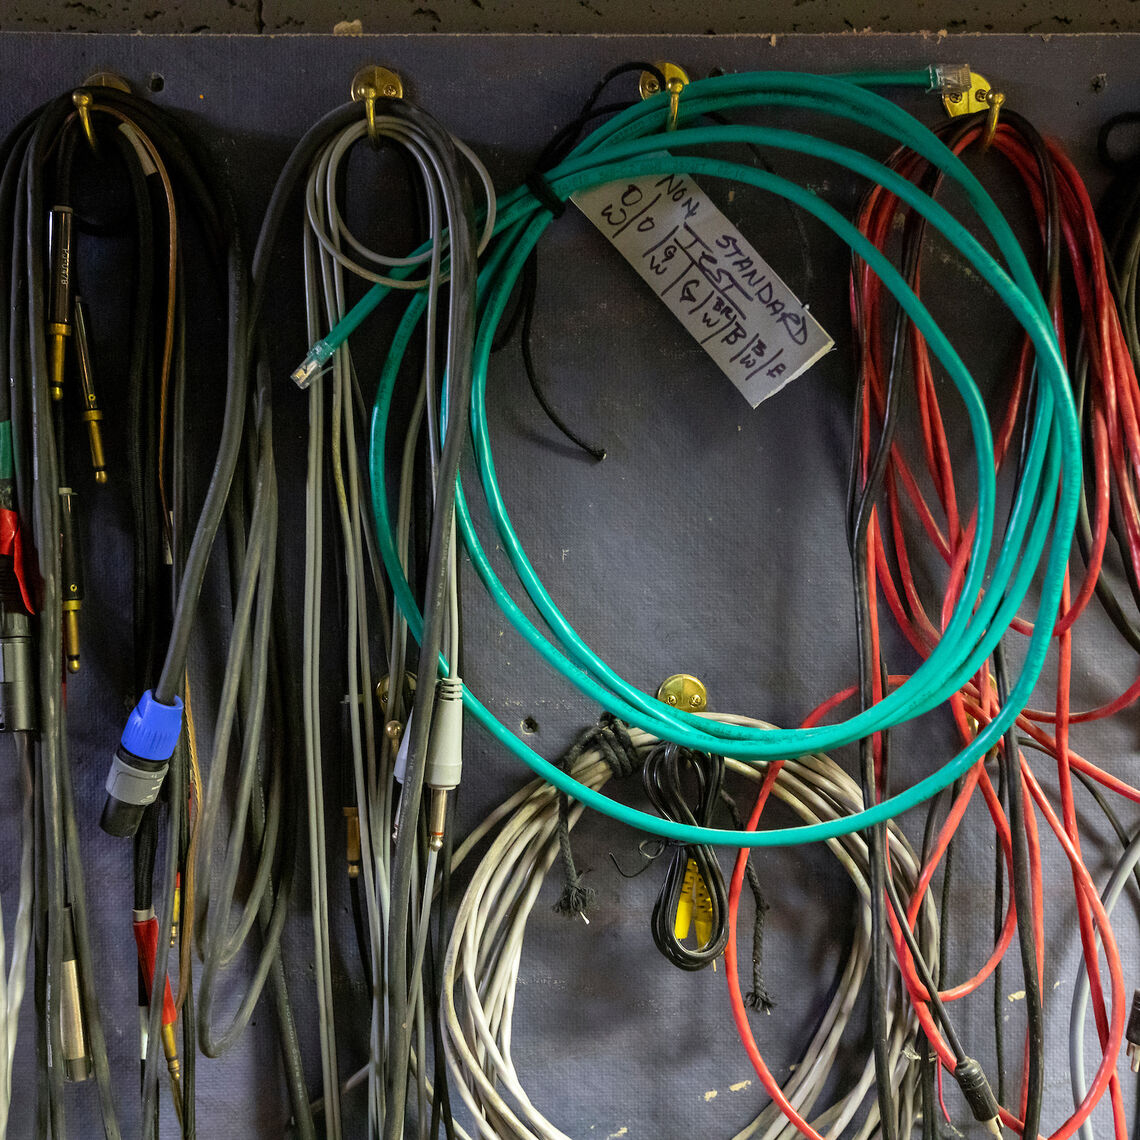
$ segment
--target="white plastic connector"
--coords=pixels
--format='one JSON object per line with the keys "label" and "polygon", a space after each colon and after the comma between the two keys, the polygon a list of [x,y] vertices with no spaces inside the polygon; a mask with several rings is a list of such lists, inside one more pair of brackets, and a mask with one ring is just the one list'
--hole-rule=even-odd
{"label": "white plastic connector", "polygon": [[929,68],[930,85],[929,90],[943,95],[964,94],[971,90],[972,80],[971,70],[968,64],[932,64]]}
{"label": "white plastic connector", "polygon": [[437,690],[437,696],[432,722],[425,773],[425,782],[428,787],[441,790],[451,790],[459,785],[462,771],[463,726],[462,682],[458,677],[439,679]]}
{"label": "white plastic connector", "polygon": [[393,774],[396,781],[403,785],[406,773],[409,745],[412,733],[412,715],[410,712],[404,727],[396,757]]}

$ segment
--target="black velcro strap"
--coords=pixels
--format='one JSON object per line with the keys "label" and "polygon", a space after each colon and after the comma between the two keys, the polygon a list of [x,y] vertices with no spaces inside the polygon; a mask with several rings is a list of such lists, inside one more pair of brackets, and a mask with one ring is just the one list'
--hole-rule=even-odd
{"label": "black velcro strap", "polygon": [[526,177],[526,185],[543,206],[551,213],[554,218],[560,218],[565,211],[567,205],[554,191],[546,177],[535,170]]}

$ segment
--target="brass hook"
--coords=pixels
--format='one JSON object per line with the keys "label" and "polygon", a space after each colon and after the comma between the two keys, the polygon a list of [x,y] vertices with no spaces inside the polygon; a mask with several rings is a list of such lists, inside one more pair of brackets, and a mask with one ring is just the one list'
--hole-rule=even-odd
{"label": "brass hook", "polygon": [[98,154],[98,148],[91,116],[91,110],[93,106],[92,96],[86,91],[81,89],[73,92],[72,100],[77,112],[84,134],[93,153]]}
{"label": "brass hook", "polygon": [[368,137],[373,147],[378,147],[380,141],[377,129],[375,106],[377,93],[373,87],[367,87],[364,91],[364,98]]}
{"label": "brass hook", "polygon": [[1004,93],[991,89],[986,93],[986,101],[989,108],[981,142],[981,148],[983,152],[988,150],[994,139],[999,122],[1000,113],[1005,101]]}
{"label": "brass hook", "polygon": [[402,82],[398,75],[389,69],[374,65],[369,65],[356,73],[352,81],[350,92],[353,101],[365,103],[368,137],[374,147],[379,145],[380,139],[376,116],[376,102],[379,98],[400,99],[404,94]]}
{"label": "brass hook", "polygon": [[[666,61],[657,61],[654,66],[663,79],[670,98],[669,110],[665,129],[671,131],[676,129],[678,117],[680,94],[689,81],[687,73],[679,65]],[[646,71],[641,73],[639,83],[639,92],[643,100],[658,95],[662,89],[656,73]]]}
{"label": "brass hook", "polygon": [[670,99],[669,115],[666,126],[667,131],[676,130],[679,110],[679,100],[685,84],[678,78],[670,79],[668,87]]}

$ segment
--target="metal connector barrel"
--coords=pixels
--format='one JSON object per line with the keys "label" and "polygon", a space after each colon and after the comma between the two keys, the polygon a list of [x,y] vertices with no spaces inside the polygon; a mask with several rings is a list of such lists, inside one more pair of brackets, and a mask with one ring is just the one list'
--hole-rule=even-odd
{"label": "metal connector barrel", "polygon": [[72,258],[73,212],[68,206],[52,206],[49,217],[49,253],[51,272],[49,303],[49,332],[51,347],[51,366],[50,387],[52,398],[57,400],[62,397],[66,359],[66,341],[71,334]]}

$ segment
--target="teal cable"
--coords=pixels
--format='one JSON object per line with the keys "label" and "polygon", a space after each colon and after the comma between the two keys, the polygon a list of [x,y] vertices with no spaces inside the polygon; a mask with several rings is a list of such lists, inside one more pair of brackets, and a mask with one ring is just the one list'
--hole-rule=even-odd
{"label": "teal cable", "polygon": [[[479,393],[472,413],[481,477],[499,533],[511,536],[516,571],[553,630],[578,663],[564,656],[531,624],[495,576],[475,534],[464,500],[459,505],[460,528],[481,578],[512,621],[550,664],[606,707],[652,730],[705,749],[729,747],[733,755],[771,759],[834,746],[875,730],[874,724],[930,708],[979,668],[1028,589],[1057,511],[1037,624],[1022,673],[1004,710],[970,747],[937,772],[892,799],[875,805],[829,834],[843,834],[912,807],[966,771],[1023,706],[1040,671],[1056,611],[1075,512],[1076,423],[1066,376],[1031,272],[1000,212],[977,183],[930,132],[888,101],[874,98],[873,107],[890,109],[876,124],[904,128],[887,134],[926,135],[919,149],[961,183],[1011,266],[1012,279],[957,222],[909,184],[898,187],[899,196],[915,202],[983,271],[1036,342],[1044,381],[1034,423],[1030,460],[996,565],[978,607],[959,605],[940,645],[941,659],[887,700],[844,723],[811,730],[718,731],[687,714],[679,715],[626,685],[581,642],[541,587],[506,516],[490,459],[485,420],[486,349],[518,266],[551,217],[523,191],[505,197],[498,233],[510,232],[508,261],[497,245],[480,279],[486,299],[477,362]],[[800,186],[732,164],[662,153],[664,143],[737,141],[758,128],[704,128],[641,140],[641,147],[658,149],[635,164],[637,171],[698,171],[750,181],[812,211],[849,242],[882,277],[945,364],[968,402],[979,460],[979,520],[964,598],[971,598],[984,573],[992,528],[993,476],[989,425],[969,374],[927,312],[881,255],[857,244],[849,222]],[[471,694],[464,695],[470,710],[508,748],[562,790],[621,820],[674,839],[762,846],[824,838],[814,827],[753,834],[686,828],[634,811],[578,786],[501,726]],[[409,306],[386,363],[373,419],[372,462],[374,504],[382,549],[400,605],[415,633],[419,624],[411,592],[394,561],[383,473],[384,433],[398,366],[418,316],[418,298]],[[549,179],[562,197],[584,186],[628,177],[631,166],[600,162],[588,170],[581,151],[600,147],[598,135],[633,130],[649,102],[596,131]],[[862,155],[791,132],[770,133],[765,142],[832,158],[896,190],[890,171]],[[835,97],[837,85],[846,101],[873,98],[830,79],[780,76],[778,82]],[[731,85],[711,79],[687,88],[683,107],[701,107],[695,88]],[[637,696],[630,704],[598,681],[603,679]],[[771,77],[724,77],[734,88]],[[854,118],[851,105],[834,111]],[[942,658],[952,659],[941,674]],[[780,99],[794,105],[795,94]]]}
{"label": "teal cable", "polygon": [[[324,364],[374,310],[391,290],[387,285],[373,285],[326,336],[317,340],[311,347],[309,358],[318,365]],[[903,72],[861,72],[845,73],[837,77],[855,85],[868,87],[897,86],[934,88],[936,80],[933,67]],[[638,109],[648,108],[659,117],[667,113],[670,97],[666,92],[645,101]],[[499,208],[526,195],[526,187],[520,187],[513,195],[507,197]],[[392,272],[394,277],[410,276],[411,267],[404,267]],[[412,256],[417,256],[425,252],[427,246],[421,246]],[[497,223],[495,232],[499,232],[506,226]],[[617,116],[609,125],[622,120],[622,116]],[[729,80],[738,78],[734,76],[726,76],[719,79]],[[597,131],[588,138],[598,137]],[[703,80],[707,84],[713,80]]]}
{"label": "teal cable", "polygon": [[[480,417],[485,390],[476,399],[475,445],[485,490],[502,539],[534,603],[565,644],[576,645],[589,655],[589,650],[581,646],[573,629],[566,624],[543,589],[527,559],[509,522],[498,489],[488,442],[485,416]],[[992,454],[992,441],[984,405],[965,368],[936,325],[931,336],[936,351],[947,363],[953,378],[964,396],[975,435],[979,465],[985,468],[987,457]],[[984,537],[992,530],[993,482],[991,469],[989,483],[980,488],[979,523],[963,595],[972,598],[977,592],[988,555]],[[492,315],[485,317],[477,350],[479,356],[477,372],[484,385],[490,348],[490,336],[505,303],[516,265],[521,267],[537,234],[532,234],[515,252],[504,282],[490,306]],[[887,261],[844,219],[832,210],[830,218],[814,196],[800,190],[800,204],[825,220],[881,273],[892,271]],[[972,615],[959,607],[943,638],[949,643],[958,637],[959,630],[954,623],[982,625],[990,619],[990,610],[984,607]],[[688,171],[721,173],[722,164],[699,158],[674,159],[678,173],[683,165]],[[739,178],[765,189],[776,189],[781,180],[762,172],[751,171]],[[654,710],[648,706],[651,699],[626,687],[623,691],[628,699],[638,703],[646,715],[654,715]],[[922,667],[925,673],[937,673],[941,666],[941,657],[950,654],[949,646]],[[913,198],[917,192],[910,183],[898,178],[897,184],[887,187]],[[600,663],[606,672],[598,679],[621,687],[624,683]],[[769,132],[740,129],[737,134],[783,135],[787,132]],[[882,716],[888,716],[892,702],[886,701],[876,707]],[[1006,567],[1000,562],[994,573],[1000,580]],[[631,169],[616,171],[622,178],[631,176]],[[1033,493],[1033,485],[1027,480],[1021,489]],[[570,192],[584,187],[574,183]],[[539,219],[540,227],[545,228],[546,220]],[[590,662],[581,661],[592,672]],[[649,147],[656,145],[655,140],[648,140]],[[660,168],[663,160],[658,158],[656,165]],[[953,686],[945,694],[952,692],[959,686]],[[900,697],[892,703],[903,704]],[[997,598],[989,606],[996,606]]]}

